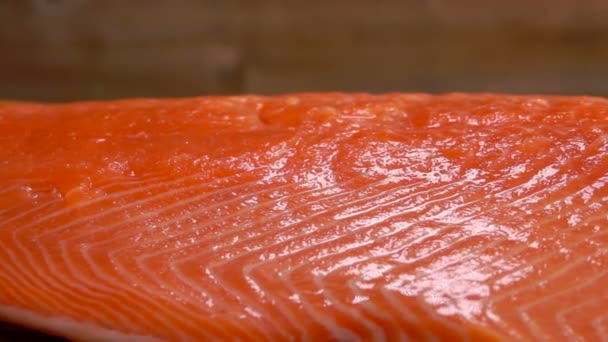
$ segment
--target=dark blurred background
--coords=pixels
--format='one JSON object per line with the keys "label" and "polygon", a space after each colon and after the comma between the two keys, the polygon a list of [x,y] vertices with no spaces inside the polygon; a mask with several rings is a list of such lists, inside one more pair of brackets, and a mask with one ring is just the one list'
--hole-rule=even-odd
{"label": "dark blurred background", "polygon": [[264,94],[300,91],[426,91],[430,92],[471,91],[608,95],[608,0],[503,1],[491,0],[326,0],[295,1],[279,0],[172,0],[0,0],[0,98],[54,101],[150,96],[185,96],[211,94],[259,93]]}

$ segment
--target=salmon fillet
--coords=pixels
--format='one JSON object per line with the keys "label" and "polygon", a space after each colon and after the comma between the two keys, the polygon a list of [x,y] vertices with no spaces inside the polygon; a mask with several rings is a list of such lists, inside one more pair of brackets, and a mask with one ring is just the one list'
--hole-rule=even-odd
{"label": "salmon fillet", "polygon": [[492,94],[393,94],[381,95],[328,93],[273,96],[204,97],[188,99],[142,99],[64,104],[0,102],[0,319],[76,340],[90,341],[307,340],[311,341],[492,340],[608,340],[608,101],[600,98],[496,95]]}

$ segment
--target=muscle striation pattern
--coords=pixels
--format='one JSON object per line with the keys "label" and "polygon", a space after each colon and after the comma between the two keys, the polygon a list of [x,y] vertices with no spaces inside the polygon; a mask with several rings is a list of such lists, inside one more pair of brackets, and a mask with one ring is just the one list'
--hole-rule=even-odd
{"label": "muscle striation pattern", "polygon": [[466,94],[392,94],[380,95],[327,93],[274,96],[207,97],[187,99],[142,99],[64,104],[0,102],[0,319],[78,340],[182,340],[332,340],[337,341],[468,340],[608,340],[608,101],[600,98]]}

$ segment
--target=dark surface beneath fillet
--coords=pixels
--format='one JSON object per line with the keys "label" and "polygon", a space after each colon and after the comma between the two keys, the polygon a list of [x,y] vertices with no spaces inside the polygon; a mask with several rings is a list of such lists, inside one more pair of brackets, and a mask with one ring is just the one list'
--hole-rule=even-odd
{"label": "dark surface beneath fillet", "polygon": [[34,341],[47,342],[65,342],[69,341],[69,340],[22,327],[22,326],[0,321],[0,342]]}

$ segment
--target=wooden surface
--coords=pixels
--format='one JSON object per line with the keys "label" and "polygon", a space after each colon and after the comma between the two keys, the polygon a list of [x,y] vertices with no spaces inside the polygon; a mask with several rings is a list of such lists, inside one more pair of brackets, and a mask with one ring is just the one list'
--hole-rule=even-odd
{"label": "wooden surface", "polygon": [[204,94],[267,93],[301,91],[484,91],[564,93],[608,95],[608,2],[597,0],[512,1],[384,0],[377,1],[349,0],[331,1],[227,0],[223,1],[167,0],[3,0],[0,6],[0,98],[59,100],[145,96],[184,96]]}

